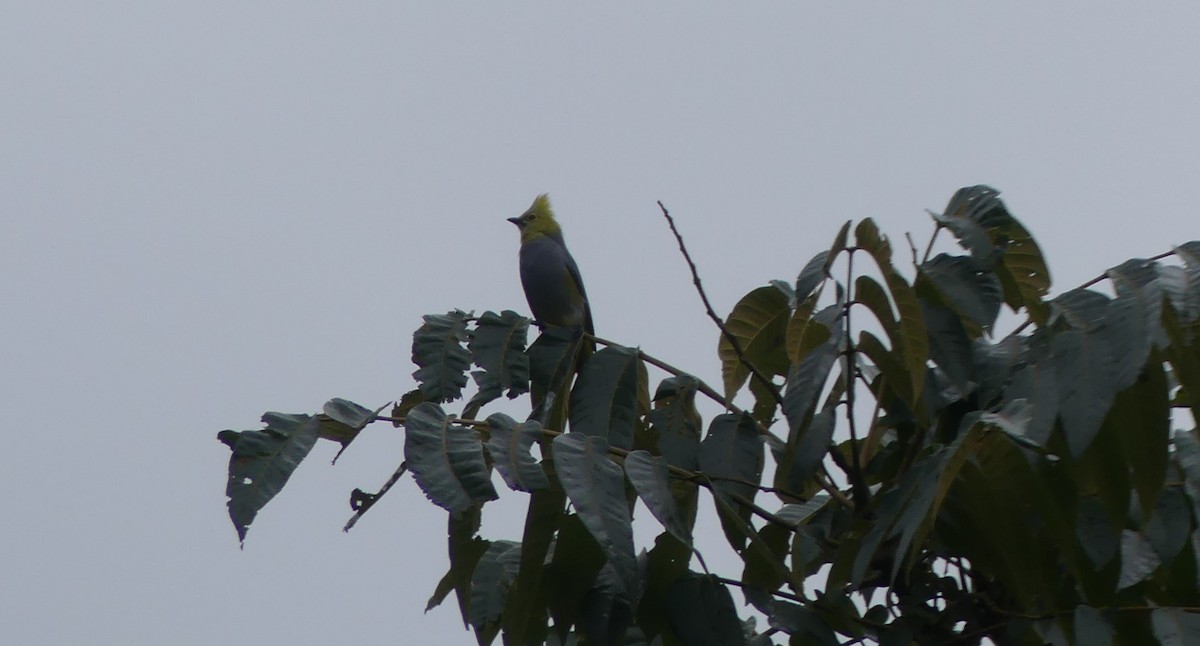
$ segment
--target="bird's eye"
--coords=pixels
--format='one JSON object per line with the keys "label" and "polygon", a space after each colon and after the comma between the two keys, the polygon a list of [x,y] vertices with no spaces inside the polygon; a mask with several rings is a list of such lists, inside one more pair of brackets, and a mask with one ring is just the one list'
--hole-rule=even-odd
{"label": "bird's eye", "polygon": [[532,213],[528,215],[528,220],[532,220],[536,219],[537,215]]}

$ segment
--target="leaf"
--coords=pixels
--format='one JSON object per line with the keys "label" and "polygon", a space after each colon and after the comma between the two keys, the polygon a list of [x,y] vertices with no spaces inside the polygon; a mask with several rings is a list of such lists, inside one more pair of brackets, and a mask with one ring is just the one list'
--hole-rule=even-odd
{"label": "leaf", "polygon": [[919,270],[940,292],[943,302],[979,327],[990,332],[1003,302],[1003,291],[999,280],[992,272],[984,270],[972,257],[941,254],[921,264]]}
{"label": "leaf", "polygon": [[1037,351],[1031,351],[1027,364],[1012,375],[1012,382],[1006,390],[1005,397],[1008,402],[1020,400],[1026,402],[1030,407],[1031,416],[1025,428],[1025,438],[1041,446],[1046,446],[1052,432],[1059,413],[1058,384],[1054,367],[1055,363],[1052,358],[1045,355],[1044,342],[1036,341],[1034,345]]}
{"label": "leaf", "polygon": [[964,395],[970,391],[969,384],[974,377],[973,362],[973,347],[958,315],[949,309],[928,304],[922,300],[921,307],[929,336],[930,357],[942,370],[959,391]]}
{"label": "leaf", "polygon": [[472,578],[476,564],[490,545],[490,541],[485,541],[477,536],[481,520],[480,507],[477,506],[471,510],[458,516],[448,515],[447,542],[450,565],[434,593],[428,601],[425,610],[427,612],[441,603],[450,591],[455,591],[464,627],[470,627],[469,609]]}
{"label": "leaf", "polygon": [[510,310],[504,310],[500,315],[487,310],[480,316],[469,338],[468,347],[472,362],[482,369],[471,373],[479,390],[464,409],[463,418],[473,418],[484,405],[498,398],[507,390],[507,397],[511,399],[529,391],[530,370],[529,357],[525,352],[527,335],[530,320]]}
{"label": "leaf", "polygon": [[427,402],[414,407],[406,417],[405,460],[420,488],[431,501],[453,514],[462,513],[474,505],[497,499],[497,494],[491,482],[489,469],[484,459],[481,441],[474,431],[461,427],[453,426],[443,410],[435,404]]}
{"label": "leaf", "polygon": [[836,425],[836,405],[830,405],[811,418],[811,423],[799,427],[795,433],[789,433],[788,441],[783,459],[777,464],[775,483],[776,488],[795,493],[802,491],[812,478],[817,468],[830,450],[830,446]]}
{"label": "leaf", "polygon": [[633,617],[633,608],[628,599],[624,596],[621,583],[611,563],[606,563],[600,570],[593,586],[586,596],[582,616],[578,624],[581,631],[589,643],[602,644],[613,644],[620,643],[630,627]]}
{"label": "leaf", "polygon": [[[760,482],[764,460],[763,446],[754,423],[750,416],[727,413],[714,418],[699,449],[699,464],[701,471],[712,479],[712,489],[716,497],[739,497],[743,500],[752,502],[757,492],[756,485]],[[745,538],[740,529],[729,525],[728,519],[722,518],[722,527],[731,545],[739,551],[745,547]],[[751,512],[742,505],[738,505],[736,514],[744,521],[748,521]]]}
{"label": "leaf", "polygon": [[550,484],[545,472],[532,455],[532,447],[542,436],[540,424],[535,419],[520,424],[505,414],[495,413],[487,418],[489,437],[486,446],[495,466],[508,486],[513,490],[530,492],[536,490],[549,488]]}
{"label": "leaf", "polygon": [[687,646],[733,646],[746,643],[732,598],[727,589],[713,577],[689,572],[671,585],[667,596],[668,620],[672,630]]}
{"label": "leaf", "polygon": [[1058,390],[1059,413],[1071,455],[1077,457],[1092,443],[1111,405],[1115,391],[1111,374],[1112,361],[1104,338],[1098,334],[1091,334],[1075,329],[1068,329],[1055,332],[1049,342]]}
{"label": "leaf", "polygon": [[1128,260],[1117,266],[1107,270],[1106,274],[1112,282],[1118,295],[1131,292],[1136,293],[1158,277],[1158,271],[1159,265],[1156,261],[1138,258]]}
{"label": "leaf", "polygon": [[1138,495],[1138,500],[1144,514],[1148,516],[1154,508],[1167,472],[1170,428],[1170,408],[1166,377],[1160,360],[1150,362],[1135,384],[1116,395],[1101,432],[1111,432],[1119,438],[1121,451],[1130,471],[1132,483]]}
{"label": "leaf", "polygon": [[413,376],[427,400],[435,403],[448,402],[458,398],[467,381],[466,372],[469,367],[470,356],[463,344],[467,338],[467,313],[456,310],[443,315],[425,315],[423,324],[413,333],[412,360],[418,367]]}
{"label": "leaf", "polygon": [[1075,643],[1080,646],[1111,646],[1115,633],[1111,625],[1099,609],[1084,605],[1077,605],[1074,613]]}
{"label": "leaf", "polygon": [[257,514],[284,486],[297,466],[309,453],[319,436],[320,424],[316,419],[307,415],[294,415],[268,412],[261,419],[266,425],[266,429],[240,431],[224,430],[217,437],[232,450],[229,465],[226,491],[228,511],[240,541],[244,542],[247,531]]}
{"label": "leaf", "polygon": [[659,452],[669,464],[691,471],[698,469],[698,453],[702,421],[695,405],[695,396],[700,382],[689,374],[665,379],[659,384],[653,399],[655,408],[648,414],[648,420],[657,439]]}
{"label": "leaf", "polygon": [[828,494],[821,493],[803,503],[788,503],[784,505],[775,513],[776,517],[796,527],[801,525],[826,506],[831,498]]}
{"label": "leaf", "polygon": [[555,464],[560,482],[580,518],[616,570],[627,599],[636,601],[638,592],[638,576],[629,509],[625,500],[624,477],[620,468],[607,457],[608,445],[602,438],[571,433],[556,437],[553,442]]}
{"label": "leaf", "polygon": [[559,392],[572,375],[581,340],[579,333],[566,328],[554,327],[546,327],[526,351],[529,358],[532,402],[532,407],[545,426],[562,431],[561,427],[550,424],[550,411],[543,410],[548,395],[553,394],[557,397]]}
{"label": "leaf", "polygon": [[984,268],[990,269],[1000,257],[999,249],[994,246],[988,233],[978,222],[961,213],[949,213],[945,214],[929,213],[935,222],[949,230],[958,240],[961,246]]}
{"label": "leaf", "polygon": [[1107,565],[1116,554],[1120,544],[1119,529],[1113,526],[1103,504],[1094,496],[1086,496],[1079,499],[1075,533],[1081,547],[1097,571]]}
{"label": "leaf", "polygon": [[[1022,338],[1011,336],[993,344],[982,338],[975,339],[972,348],[972,363],[978,384],[977,389],[979,400],[983,405],[989,405],[998,398],[1012,375],[1013,369],[1021,359],[1025,349]],[[1032,400],[1027,394],[1011,395],[1012,398],[1021,397]],[[1043,361],[1041,365],[1048,366],[1049,362]]]}
{"label": "leaf", "polygon": [[654,547],[643,553],[639,561],[644,580],[644,589],[637,612],[637,623],[645,632],[648,638],[663,637],[663,643],[679,644],[678,640],[670,633],[668,614],[668,592],[672,584],[688,572],[688,563],[693,555],[691,549],[667,532],[663,532],[656,538]]}
{"label": "leaf", "polygon": [[1123,530],[1121,536],[1121,569],[1117,589],[1122,590],[1141,582],[1151,575],[1161,562],[1150,543],[1142,535],[1130,530]]}
{"label": "leaf", "polygon": [[1108,307],[1111,299],[1105,295],[1089,289],[1073,289],[1059,296],[1052,301],[1052,322],[1062,318],[1074,329],[1086,332],[1096,331],[1104,325]]}
{"label": "leaf", "polygon": [[826,278],[832,256],[829,250],[820,251],[808,261],[797,277],[794,292],[796,299],[801,301],[808,298],[817,287]]}
{"label": "leaf", "polygon": [[1145,526],[1146,537],[1160,558],[1165,563],[1172,563],[1188,541],[1191,529],[1189,502],[1180,487],[1165,487],[1158,497],[1151,517]]}
{"label": "leaf", "polygon": [[1200,615],[1178,608],[1170,607],[1154,609],[1151,615],[1151,622],[1154,635],[1162,646],[1187,646],[1200,643]]}
{"label": "leaf", "polygon": [[[805,340],[815,337],[821,342],[800,355],[801,359],[789,368],[783,400],[783,411],[789,422],[790,433],[803,426],[817,405],[817,401],[839,352],[843,329],[840,315],[841,307],[831,306],[816,314],[806,327]],[[809,330],[818,330],[815,334]]]}
{"label": "leaf", "polygon": [[1040,325],[1046,321],[1045,305],[1041,302],[1050,288],[1051,278],[1040,249],[1027,230],[1009,212],[999,197],[999,191],[984,185],[960,188],[952,197],[945,210],[945,215],[960,215],[978,223],[987,231],[994,245],[1003,249],[1001,263],[994,269],[1004,289],[1005,300],[1014,310],[1025,307],[1032,319]]}
{"label": "leaf", "polygon": [[[531,492],[523,530],[520,561],[517,577],[507,599],[502,621],[505,638],[512,643],[540,643],[546,639],[546,611],[548,603],[544,583],[547,556],[556,533],[565,516],[565,495],[556,488]],[[547,470],[553,473],[553,457],[544,458]],[[543,445],[544,452],[548,443]]]}
{"label": "leaf", "polygon": [[384,405],[373,411],[353,402],[339,398],[335,398],[324,404],[323,413],[316,416],[320,424],[320,438],[338,442],[342,447],[334,459],[334,464],[341,454],[357,436],[364,427],[376,420],[376,415],[389,405]]}
{"label": "leaf", "polygon": [[399,428],[403,426],[403,419],[414,406],[427,400],[421,390],[417,388],[404,393],[396,403],[392,410],[393,426]]}
{"label": "leaf", "polygon": [[817,299],[813,297],[800,304],[788,323],[785,335],[785,341],[788,359],[793,364],[801,360],[814,349],[829,341],[832,327],[840,318],[843,307],[837,304],[826,307],[815,314],[813,312]]}
{"label": "leaf", "polygon": [[637,418],[638,396],[638,370],[640,362],[637,350],[618,346],[608,346],[594,353],[583,366],[570,396],[570,427],[572,432],[606,439],[610,446],[627,449],[632,445]]}
{"label": "leaf", "polygon": [[783,564],[788,554],[791,535],[790,529],[774,524],[767,524],[758,531],[758,536],[762,543],[762,549],[748,549],[743,556],[744,564],[742,579],[743,585],[755,587],[774,592],[790,579],[789,572]]}
{"label": "leaf", "polygon": [[546,569],[547,594],[544,602],[559,634],[563,634],[576,623],[584,609],[585,601],[606,561],[605,554],[576,514],[566,514],[559,523],[559,530],[553,546],[553,555]]}
{"label": "leaf", "polygon": [[912,387],[911,395],[915,401],[921,391],[929,352],[928,337],[918,300],[915,292],[894,267],[891,262],[891,248],[886,239],[881,237],[874,221],[868,218],[859,223],[855,232],[856,244],[872,256],[878,266],[899,314],[900,336],[904,339],[903,348],[892,348],[898,352],[909,373]]}
{"label": "leaf", "polygon": [[520,554],[520,543],[504,540],[492,542],[475,567],[472,579],[468,614],[470,621],[476,632],[480,643],[490,643],[500,628],[498,623],[503,611],[508,591],[518,571]]}
{"label": "leaf", "polygon": [[641,499],[657,520],[672,534],[686,544],[691,545],[691,531],[689,526],[684,523],[670,491],[668,471],[666,465],[660,458],[656,458],[645,451],[640,450],[631,452],[625,457],[624,466],[626,475]]}
{"label": "leaf", "polygon": [[743,297],[734,307],[725,322],[725,328],[737,341],[742,353],[741,358],[728,338],[723,333],[718,344],[718,354],[722,361],[722,370],[726,399],[732,399],[752,374],[746,363],[753,365],[766,377],[785,373],[788,365],[784,346],[787,322],[791,313],[786,296],[776,288],[768,285],[754,290]]}

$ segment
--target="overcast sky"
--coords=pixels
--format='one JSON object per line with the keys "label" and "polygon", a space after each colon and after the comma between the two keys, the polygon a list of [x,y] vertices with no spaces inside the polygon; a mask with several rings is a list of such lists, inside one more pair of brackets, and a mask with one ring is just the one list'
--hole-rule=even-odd
{"label": "overcast sky", "polygon": [[[929,217],[962,184],[993,184],[1043,245],[1060,292],[1131,256],[1152,255],[1200,235],[1197,205],[1200,4],[998,3],[754,3],[714,9],[713,3],[432,3],[182,2],[5,2],[0,9],[0,388],[6,438],[0,460],[0,642],[12,644],[473,644],[452,603],[423,615],[424,604],[446,567],[443,517],[407,478],[348,534],[342,533],[351,488],[376,489],[401,460],[403,435],[387,426],[371,427],[333,468],[334,445],[322,442],[255,522],[242,552],[225,512],[227,449],[214,438],[220,429],[257,429],[262,411],[313,412],[334,396],[377,407],[411,388],[410,335],[424,313],[508,308],[527,312],[516,275],[517,232],[509,223],[540,191],[550,193],[589,290],[599,334],[643,349],[719,384],[716,340],[654,201],[672,208],[720,311],[771,278],[791,279],[847,218],[875,217],[905,255],[904,230],[926,240]],[[486,537],[518,539],[524,500],[514,494],[485,517]]]}

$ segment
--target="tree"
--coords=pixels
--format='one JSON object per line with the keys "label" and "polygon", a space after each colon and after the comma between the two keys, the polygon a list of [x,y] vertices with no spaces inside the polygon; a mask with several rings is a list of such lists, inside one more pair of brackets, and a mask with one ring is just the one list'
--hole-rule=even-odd
{"label": "tree", "polygon": [[[348,445],[366,425],[385,420],[405,429],[405,461],[380,492],[353,494],[354,521],[407,470],[431,501],[447,510],[450,567],[429,601],[432,608],[452,593],[480,643],[631,644],[844,644],[855,643],[1200,644],[1200,440],[1188,426],[1200,411],[1200,242],[1187,243],[1152,258],[1127,260],[1086,284],[1049,299],[1050,278],[1040,247],[988,186],[958,190],[940,215],[922,257],[911,243],[911,267],[901,271],[890,244],[870,219],[843,225],[829,248],[814,255],[794,282],[773,281],[746,294],[723,321],[712,312],[681,237],[675,233],[709,312],[720,328],[723,393],[644,352],[591,336],[602,348],[576,366],[581,333],[546,328],[527,346],[530,321],[514,312],[428,315],[412,340],[418,388],[404,395],[386,416],[345,400],[333,399],[320,415],[265,414],[266,429],[219,434],[232,450],[227,491],[230,515],[240,537],[320,437]],[[715,505],[724,537],[745,566],[733,576],[710,572],[692,542],[700,502]],[[498,497],[493,468],[508,488],[529,499],[524,535],[517,541],[489,536],[480,525],[480,508]],[[663,528],[653,545],[635,546],[630,522],[638,499]],[[529,393],[533,411],[525,421],[482,410],[497,399]],[[725,409],[704,427],[695,403],[700,394]],[[932,253],[941,231],[952,233],[962,253]],[[995,328],[1005,305],[1021,323],[1001,338]],[[735,594],[767,620],[741,619]],[[732,403],[743,390],[754,400],[749,411]],[[648,365],[666,374],[651,393]],[[474,395],[463,396],[473,365]],[[466,400],[457,416],[442,406]]]}

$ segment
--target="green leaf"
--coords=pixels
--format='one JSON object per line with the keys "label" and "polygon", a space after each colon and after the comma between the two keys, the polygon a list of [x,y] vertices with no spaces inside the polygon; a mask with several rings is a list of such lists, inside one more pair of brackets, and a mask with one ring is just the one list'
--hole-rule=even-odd
{"label": "green leaf", "polygon": [[477,434],[469,429],[452,425],[444,411],[435,404],[427,402],[414,407],[406,417],[405,460],[420,488],[431,501],[454,514],[460,513],[479,503],[495,500],[498,496],[491,482],[489,469],[485,461],[481,443]]}
{"label": "green leaf", "polygon": [[404,393],[392,409],[393,425],[398,428],[403,426],[403,419],[413,407],[427,400],[421,390],[417,388]]}
{"label": "green leaf", "polygon": [[930,213],[931,217],[941,226],[949,230],[958,240],[961,246],[970,253],[971,257],[983,267],[989,269],[996,263],[1000,256],[998,248],[994,246],[988,233],[979,223],[962,213],[949,212],[945,214]]}
{"label": "green leaf", "polygon": [[1080,497],[1078,504],[1076,524],[1076,536],[1084,552],[1092,563],[1095,570],[1099,570],[1109,563],[1116,554],[1120,544],[1118,529],[1112,525],[1103,503],[1095,496]]}
{"label": "green leaf", "polygon": [[978,223],[987,231],[994,245],[1004,250],[1001,261],[995,270],[1004,289],[1005,301],[1015,310],[1024,306],[1034,321],[1040,325],[1045,322],[1047,314],[1042,300],[1049,290],[1051,279],[1040,249],[1027,230],[1009,212],[999,197],[999,191],[984,185],[960,188],[952,197],[944,214],[965,217]]}
{"label": "green leaf", "polygon": [[460,397],[462,389],[467,383],[466,372],[470,364],[470,356],[463,344],[467,339],[467,313],[456,310],[443,315],[425,315],[423,324],[413,333],[412,360],[418,367],[413,376],[427,400],[437,403],[451,401]]}
{"label": "green leaf", "polygon": [[832,256],[830,250],[823,250],[810,259],[801,271],[797,278],[794,290],[795,297],[801,301],[809,297],[827,276]]}
{"label": "green leaf", "polygon": [[624,466],[626,475],[641,499],[654,516],[664,527],[685,544],[691,545],[691,528],[683,521],[670,490],[670,485],[667,467],[661,458],[656,458],[645,451],[638,450],[630,453],[625,457]]}
{"label": "green leaf", "polygon": [[659,452],[669,464],[691,471],[699,469],[698,454],[702,421],[695,405],[695,396],[700,382],[689,374],[664,379],[657,388],[653,401],[655,407],[647,416],[657,440]]}
{"label": "green leaf", "polygon": [[1123,530],[1121,536],[1121,569],[1117,589],[1122,590],[1141,582],[1151,575],[1161,562],[1152,545],[1139,533],[1129,530]]}
{"label": "green leaf", "polygon": [[1025,428],[1025,437],[1038,445],[1046,446],[1052,432],[1059,412],[1058,385],[1054,368],[1055,362],[1043,353],[1045,343],[1037,342],[1025,366],[1015,372],[1012,377],[1012,382],[1006,390],[1005,395],[1008,402],[1021,400],[1029,404],[1032,414]]}
{"label": "green leaf", "polygon": [[788,553],[792,534],[790,529],[774,524],[767,524],[758,531],[764,549],[750,549],[743,555],[744,565],[742,580],[744,585],[757,587],[769,591],[777,590],[790,579],[789,572],[783,565]]}
{"label": "green leaf", "polygon": [[672,630],[687,646],[734,646],[747,643],[732,599],[727,589],[715,577],[688,572],[671,586],[667,595],[668,619]]}
{"label": "green leaf", "polygon": [[552,415],[550,410],[543,410],[548,395],[554,394],[558,402],[563,403],[559,393],[572,375],[582,339],[578,332],[565,328],[547,326],[526,351],[529,358],[531,382],[532,408],[547,427],[559,430],[563,429],[550,423]]}
{"label": "green leaf", "polygon": [[[979,401],[984,405],[989,405],[998,398],[1012,375],[1013,369],[1021,359],[1025,349],[1021,338],[1009,336],[994,344],[987,342],[984,338],[975,339],[972,350],[972,362],[978,383],[977,388]],[[1031,397],[1026,394],[1010,395],[1010,398],[1022,397],[1032,401]],[[1041,366],[1050,366],[1049,362],[1042,361]]]}
{"label": "green leaf", "polygon": [[545,602],[559,635],[563,635],[576,623],[584,609],[585,601],[606,561],[605,554],[576,514],[567,514],[561,518],[559,531],[553,546],[553,555],[546,569],[547,591]]}
{"label": "green leaf", "polygon": [[463,418],[473,418],[484,405],[498,398],[507,391],[507,397],[511,399],[529,391],[530,370],[529,357],[525,353],[529,319],[509,310],[504,310],[500,315],[488,310],[480,316],[470,336],[468,347],[472,362],[482,369],[471,373],[479,390],[464,409]]}
{"label": "green leaf", "polygon": [[[531,492],[525,520],[518,575],[508,596],[502,621],[506,639],[511,643],[539,643],[546,640],[546,620],[547,598],[544,577],[546,569],[546,558],[555,535],[564,517],[565,496],[561,490],[554,488]],[[553,457],[543,459],[547,470],[553,474]],[[543,455],[548,444],[543,445]]]}
{"label": "green leaf", "polygon": [[[726,413],[714,418],[699,449],[699,468],[711,478],[714,497],[739,497],[745,501],[752,502],[758,490],[755,485],[760,482],[764,460],[763,445],[754,422],[749,416]],[[745,547],[745,537],[739,528],[731,526],[728,519],[722,517],[722,527],[731,545],[739,551]],[[737,516],[747,522],[751,512],[742,505],[737,505]]]}
{"label": "green leaf", "polygon": [[571,431],[605,439],[611,446],[627,449],[632,445],[637,418],[638,396],[638,371],[640,360],[635,349],[616,346],[609,346],[594,353],[583,365],[570,397],[569,419]]}
{"label": "green leaf", "polygon": [[960,392],[966,394],[969,390],[969,384],[974,376],[973,365],[973,347],[958,315],[949,309],[928,304],[922,300],[921,307],[929,335],[930,358],[936,363]]}
{"label": "green leaf", "polygon": [[1169,607],[1155,609],[1151,615],[1151,622],[1153,631],[1161,646],[1187,646],[1200,643],[1200,615],[1180,608]]}
{"label": "green leaf", "polygon": [[638,576],[629,509],[625,500],[624,477],[620,468],[607,457],[608,445],[602,438],[571,433],[556,437],[553,442],[555,464],[560,482],[580,518],[616,570],[627,599],[636,600],[638,592]]}
{"label": "green leaf", "polygon": [[1145,525],[1146,537],[1162,561],[1169,564],[1175,559],[1189,539],[1191,528],[1191,513],[1187,499],[1180,487],[1165,487],[1157,499],[1151,518]]}
{"label": "green leaf", "polygon": [[686,574],[692,554],[691,549],[666,531],[656,537],[654,546],[639,559],[644,578],[644,589],[637,612],[638,625],[644,630],[648,638],[662,637],[664,644],[680,644],[678,640],[670,631],[668,617],[668,592],[672,584]]}
{"label": "green leaf", "polygon": [[840,306],[831,306],[816,314],[806,328],[805,339],[813,338],[811,330],[821,331],[816,337],[823,340],[802,354],[800,360],[792,365],[788,372],[783,402],[783,411],[789,422],[790,436],[803,427],[813,413],[822,390],[839,352],[843,329]]}
{"label": "green leaf", "polygon": [[811,416],[811,422],[801,426],[789,435],[783,459],[777,464],[775,482],[776,488],[791,492],[802,492],[829,450],[836,424],[836,404],[826,406],[820,413]]}
{"label": "green leaf", "polygon": [[1066,329],[1055,332],[1049,342],[1058,390],[1059,413],[1071,455],[1077,457],[1091,444],[1112,404],[1115,391],[1113,383],[1111,354],[1103,336],[1074,329]]}
{"label": "green leaf", "polygon": [[843,307],[838,304],[829,306],[814,314],[813,310],[818,299],[813,297],[801,303],[788,322],[785,337],[785,341],[788,359],[793,364],[801,360],[814,349],[829,341],[832,326],[838,319]]}
{"label": "green leaf", "polygon": [[1101,432],[1111,432],[1119,437],[1121,451],[1130,470],[1132,483],[1138,495],[1138,500],[1144,513],[1148,516],[1153,509],[1167,473],[1170,426],[1170,411],[1166,377],[1161,361],[1151,361],[1146,367],[1137,383],[1117,394]]}
{"label": "green leaf", "polygon": [[594,585],[586,597],[581,619],[578,623],[581,631],[589,643],[600,644],[619,644],[626,635],[633,618],[633,607],[624,594],[621,581],[611,563],[606,563],[599,572]]}
{"label": "green leaf", "polygon": [[929,352],[928,335],[915,291],[893,266],[891,262],[891,248],[886,239],[881,237],[874,221],[868,218],[859,223],[855,231],[856,245],[870,254],[878,266],[899,314],[900,335],[904,340],[902,348],[893,348],[899,353],[904,365],[910,374],[911,396],[915,400],[921,392]]}
{"label": "green leaf", "polygon": [[549,481],[544,471],[531,454],[532,445],[542,438],[542,429],[537,421],[531,420],[521,424],[504,414],[496,413],[487,418],[489,437],[486,446],[495,466],[508,486],[513,490],[529,492],[550,487]]}
{"label": "green leaf", "polygon": [[1084,605],[1077,605],[1074,613],[1075,643],[1079,646],[1111,646],[1115,634],[1114,630],[1104,615],[1099,609]]}
{"label": "green leaf", "polygon": [[903,340],[899,335],[899,328],[886,292],[880,284],[869,276],[858,276],[855,281],[853,300],[867,307],[887,334],[894,348],[902,346]]}
{"label": "green leaf", "polygon": [[999,280],[992,272],[984,270],[972,257],[940,254],[920,265],[919,270],[939,291],[943,302],[979,327],[990,332],[1003,302],[1003,291]]}
{"label": "green leaf", "polygon": [[821,493],[816,495],[808,501],[801,503],[785,503],[774,515],[795,527],[800,526],[822,509],[824,508],[831,498],[828,494]]}
{"label": "green leaf", "polygon": [[479,644],[487,644],[493,640],[499,629],[499,620],[502,614],[509,589],[518,571],[520,554],[520,544],[512,541],[503,540],[492,542],[475,567],[472,579],[468,616],[475,630]]}
{"label": "green leaf", "polygon": [[745,383],[751,373],[746,363],[753,365],[766,377],[784,374],[788,365],[784,342],[788,318],[791,313],[786,296],[776,288],[768,285],[754,290],[743,297],[734,307],[725,322],[725,328],[737,341],[742,353],[741,359],[727,337],[723,333],[718,344],[718,354],[722,361],[722,371],[726,398],[731,400]]}
{"label": "green leaf", "polygon": [[339,398],[335,398],[324,404],[323,413],[316,416],[320,424],[320,437],[340,443],[342,448],[334,459],[335,464],[338,457],[367,425],[375,421],[376,417],[388,404],[384,405],[373,411],[353,402]]}
{"label": "green leaf", "polygon": [[320,425],[317,419],[309,416],[268,412],[261,417],[267,428],[260,430],[235,431],[225,430],[218,434],[218,438],[232,449],[229,465],[226,491],[228,511],[240,541],[244,542],[248,528],[258,513],[284,486],[297,466],[308,454],[319,437]]}

